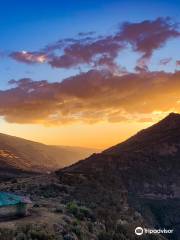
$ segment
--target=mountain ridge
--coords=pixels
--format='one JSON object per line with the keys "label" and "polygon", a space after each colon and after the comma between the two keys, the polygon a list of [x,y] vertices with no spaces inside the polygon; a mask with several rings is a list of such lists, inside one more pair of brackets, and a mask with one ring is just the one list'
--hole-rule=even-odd
{"label": "mountain ridge", "polygon": [[[171,141],[171,145],[172,143],[176,145],[176,140],[180,134],[180,114],[172,113],[169,114],[169,115],[157,123],[145,129],[141,130],[138,132],[133,136],[124,141],[109,148],[105,150],[100,153],[96,153],[90,156],[86,159],[81,160],[71,166],[67,166],[63,171],[68,171],[68,170],[72,171],[72,169],[77,169],[79,164],[83,164],[86,162],[84,161],[92,162],[89,160],[103,156],[106,158],[115,156],[115,154],[117,158],[119,156],[124,157],[124,155],[131,155],[135,153],[141,153],[142,149],[145,148],[148,150],[149,147],[153,147],[151,149],[151,154],[153,150],[154,151],[157,146],[157,142],[158,140],[158,144],[164,144],[166,145],[161,145],[158,152],[156,150],[156,154],[165,155],[165,154],[169,155],[174,154],[176,150],[174,146],[168,146],[169,142],[168,144],[169,138]],[[166,148],[169,147],[171,151],[167,151],[163,153],[162,148],[162,147]],[[173,131],[173,134],[169,132],[169,131]],[[179,128],[177,132],[177,130],[178,126]],[[168,142],[164,142],[163,143],[164,140]],[[173,141],[171,139],[174,138]]]}
{"label": "mountain ridge", "polygon": [[[143,141],[145,137],[148,137],[148,139],[146,140],[151,141],[156,139],[154,138],[158,138],[161,139],[166,136],[171,138],[171,134],[168,132],[178,128],[179,125],[180,127],[180,114],[172,113],[169,114],[169,115],[157,123],[153,125],[148,128],[144,129],[140,131],[136,134],[128,139],[122,142],[103,151],[105,153],[114,153],[121,149],[117,148],[120,146],[124,151],[124,147],[125,149],[127,145],[132,144],[133,141]],[[166,129],[166,132],[163,130]],[[155,136],[153,135],[155,132]],[[176,133],[179,134],[179,132]],[[163,137],[162,135],[163,133]]]}
{"label": "mountain ridge", "polygon": [[19,169],[26,171],[35,171],[37,172],[52,171],[56,169],[61,168],[89,155],[96,150],[94,149],[79,147],[61,146],[49,145],[28,140],[14,136],[7,135],[3,133],[0,133],[0,160],[1,166],[5,166]]}
{"label": "mountain ridge", "polygon": [[[129,139],[106,150],[101,153],[91,155],[91,156],[59,171],[55,172],[62,182],[75,187],[74,195],[79,201],[91,202],[96,201],[100,204],[105,201],[105,209],[109,208],[110,213],[113,209],[110,203],[113,202],[117,206],[111,217],[123,215],[125,218],[125,214],[120,211],[118,202],[123,200],[126,209],[137,212],[143,218],[145,223],[154,228],[174,228],[174,234],[171,239],[177,239],[180,234],[180,215],[177,213],[180,212],[180,206],[179,202],[180,198],[180,114],[171,114],[156,124],[146,129],[141,131]],[[93,196],[94,188],[96,188],[96,192]],[[107,201],[103,200],[106,196]],[[116,195],[119,191],[119,196]],[[129,217],[131,216],[129,212]]]}

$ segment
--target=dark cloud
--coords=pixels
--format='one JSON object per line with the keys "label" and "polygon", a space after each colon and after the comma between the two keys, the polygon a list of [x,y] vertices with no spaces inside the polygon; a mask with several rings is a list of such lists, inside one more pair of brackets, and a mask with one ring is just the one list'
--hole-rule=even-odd
{"label": "dark cloud", "polygon": [[149,61],[154,51],[155,50],[160,48],[170,39],[180,36],[178,29],[178,25],[172,22],[171,18],[160,18],[150,21],[145,21],[138,23],[129,23],[129,22],[122,24],[118,31],[115,33],[110,35],[95,37],[92,32],[84,33],[79,33],[79,38],[74,39],[72,38],[60,40],[54,44],[49,45],[39,52],[16,52],[11,54],[11,57],[19,61],[22,61],[27,63],[31,63],[47,61],[52,67],[61,68],[70,68],[85,64],[98,68],[105,67],[113,71],[118,70],[119,66],[117,62],[117,58],[120,53],[130,45],[134,51],[139,53],[142,55],[138,61],[136,69],[138,71],[147,71]]}
{"label": "dark cloud", "polygon": [[9,90],[0,91],[0,114],[7,122],[26,123],[57,124],[72,123],[77,121],[91,123],[102,121],[116,122],[134,120],[142,121],[142,119],[150,119],[152,113],[157,112],[180,111],[180,72],[173,73],[157,72],[148,72],[132,74],[128,73],[122,76],[116,76],[107,71],[97,71],[93,70],[67,79],[61,82],[50,83],[47,81],[35,81],[27,78],[17,81],[13,80],[9,81],[12,86]]}
{"label": "dark cloud", "polygon": [[88,64],[92,66],[96,66],[103,65],[108,66],[111,70],[111,67],[116,65],[115,60],[117,56],[119,51],[124,48],[124,47],[125,46],[118,42],[114,41],[112,37],[107,37],[104,39],[99,39],[95,41],[91,42],[92,41],[84,43],[80,41],[80,42],[72,44],[68,46],[64,49],[64,54],[58,57],[55,56],[50,59],[49,63],[52,67],[63,68],[67,68],[75,66],[82,64]]}
{"label": "dark cloud", "polygon": [[146,67],[149,60],[154,50],[158,49],[164,45],[169,39],[174,38],[180,36],[180,32],[177,29],[178,25],[177,24],[172,22],[173,21],[169,18],[157,18],[156,20],[150,21],[147,20],[140,23],[125,23],[122,25],[120,33],[117,35],[117,39],[123,40],[126,41],[133,47],[134,51],[136,51],[142,53],[142,57],[139,59],[138,63],[142,69],[143,65],[144,66]]}
{"label": "dark cloud", "polygon": [[84,36],[82,37],[91,35],[95,34],[95,31],[91,31],[87,32],[79,32],[78,35],[80,36]]}
{"label": "dark cloud", "polygon": [[172,58],[163,58],[165,59],[161,59],[159,62],[160,65],[168,65],[172,60]]}

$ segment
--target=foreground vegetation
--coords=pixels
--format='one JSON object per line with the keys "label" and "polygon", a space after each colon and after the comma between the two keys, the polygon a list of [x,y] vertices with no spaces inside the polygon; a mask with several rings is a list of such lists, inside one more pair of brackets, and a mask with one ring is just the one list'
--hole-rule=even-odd
{"label": "foreground vegetation", "polygon": [[[134,233],[135,226],[143,223],[141,214],[135,211],[128,206],[126,197],[121,192],[105,189],[102,183],[100,185],[101,178],[95,183],[90,179],[91,184],[87,183],[88,180],[81,182],[82,175],[74,183],[77,181],[78,185],[72,187],[71,183],[66,184],[55,175],[43,175],[39,176],[36,176],[7,181],[0,184],[0,191],[10,191],[25,195],[29,195],[33,201],[33,206],[28,216],[24,218],[9,220],[5,222],[1,219],[0,226],[0,239],[3,240],[140,240]],[[146,240],[158,240],[163,239],[162,237],[152,236],[147,235],[140,239]]]}

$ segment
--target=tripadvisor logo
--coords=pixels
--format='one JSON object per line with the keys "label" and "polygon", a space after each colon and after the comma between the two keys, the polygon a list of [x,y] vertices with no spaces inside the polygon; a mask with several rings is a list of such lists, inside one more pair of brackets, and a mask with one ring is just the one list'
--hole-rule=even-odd
{"label": "tripadvisor logo", "polygon": [[153,229],[138,227],[136,227],[135,230],[135,234],[141,236],[139,235],[146,234],[172,234],[174,230],[172,229],[164,229],[166,228],[162,229]]}
{"label": "tripadvisor logo", "polygon": [[144,232],[142,227],[136,227],[135,232],[136,235],[142,235],[143,233]]}

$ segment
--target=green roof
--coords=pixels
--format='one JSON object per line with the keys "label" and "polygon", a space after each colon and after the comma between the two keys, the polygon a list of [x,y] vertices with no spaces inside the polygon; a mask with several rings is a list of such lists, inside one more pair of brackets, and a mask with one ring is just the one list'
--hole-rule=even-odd
{"label": "green roof", "polygon": [[21,196],[11,193],[4,192],[0,192],[0,207],[12,205],[16,205],[20,203],[26,204],[31,203],[30,199],[26,197]]}

